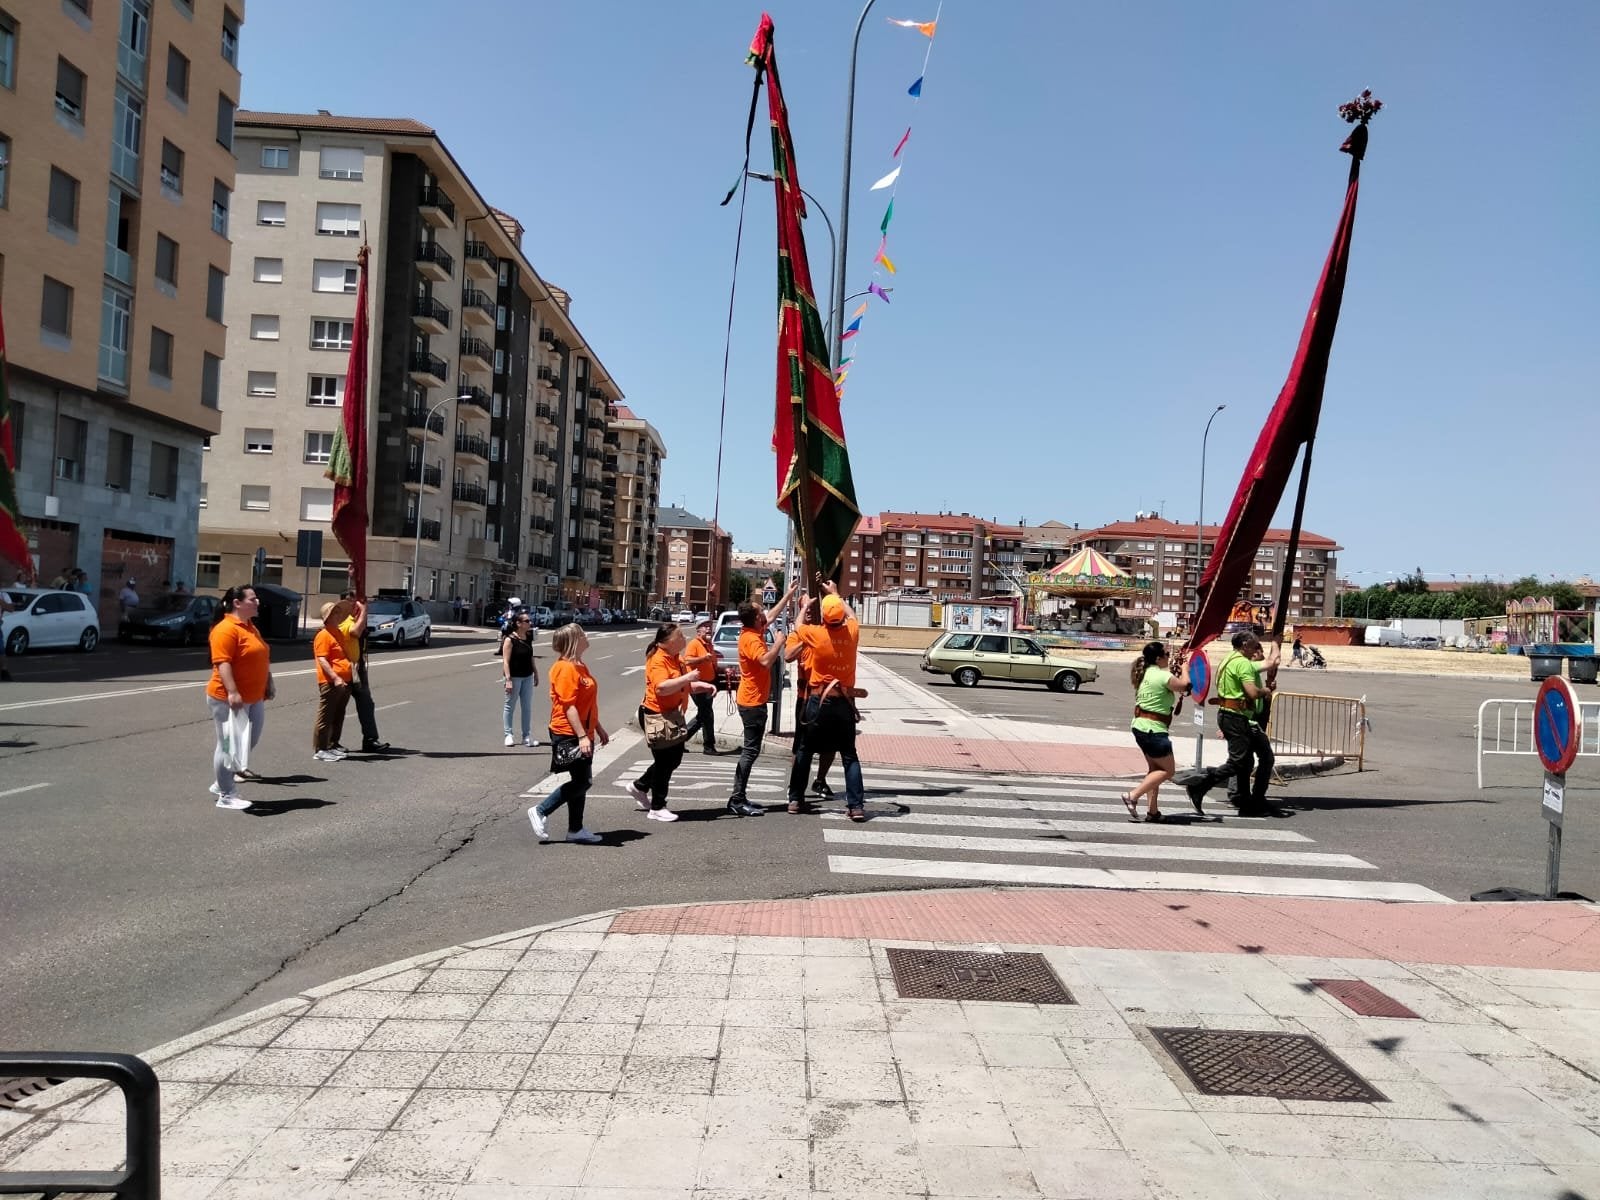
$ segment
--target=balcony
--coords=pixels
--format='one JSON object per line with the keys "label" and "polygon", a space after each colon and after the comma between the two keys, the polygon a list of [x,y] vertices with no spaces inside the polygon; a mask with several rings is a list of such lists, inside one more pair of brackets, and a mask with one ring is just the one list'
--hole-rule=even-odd
{"label": "balcony", "polygon": [[425,186],[420,189],[418,201],[419,214],[424,221],[435,228],[453,228],[456,211],[453,202],[446,193],[436,186]]}
{"label": "balcony", "polygon": [[606,423],[603,417],[590,415],[585,422],[587,430],[604,431],[606,427]]}
{"label": "balcony", "polygon": [[413,298],[412,309],[413,323],[420,330],[430,335],[448,333],[451,314],[449,309],[437,300],[430,297],[418,296]]}
{"label": "balcony", "polygon": [[463,385],[459,388],[458,398],[460,406],[458,410],[463,416],[486,418],[492,416],[492,397],[489,392],[479,386]]}
{"label": "balcony", "polygon": [[615,448],[620,449],[621,443],[620,433],[613,431],[607,431],[604,436],[603,440],[605,445]]}
{"label": "balcony", "polygon": [[464,506],[486,507],[487,501],[487,491],[481,484],[455,483],[452,490],[452,499],[454,503]]}
{"label": "balcony", "polygon": [[428,435],[432,437],[442,436],[445,430],[445,423],[442,413],[435,413],[430,417],[426,409],[414,406],[407,409],[405,415],[405,425],[408,430],[420,430],[425,428]]}
{"label": "balcony", "polygon": [[599,547],[599,541],[597,537],[583,537],[580,542],[581,548],[586,551],[596,551]]}
{"label": "balcony", "polygon": [[490,329],[495,328],[497,317],[497,305],[495,299],[487,293],[468,287],[462,294],[462,311],[464,323]]}
{"label": "balcony", "polygon": [[430,388],[441,386],[447,379],[449,372],[448,365],[445,361],[430,353],[412,353],[408,360],[408,373],[411,380],[423,387]]}
{"label": "balcony", "polygon": [[616,496],[616,486],[614,482],[610,481],[602,480],[599,491],[602,497],[607,500],[614,500]]}
{"label": "balcony", "polygon": [[614,456],[602,458],[602,473],[615,476],[618,471],[618,459]]}
{"label": "balcony", "polygon": [[434,542],[439,542],[441,535],[441,522],[436,520],[425,520],[420,521],[420,529],[417,536],[422,540]]}
{"label": "balcony", "polygon": [[134,269],[132,257],[125,251],[120,249],[114,244],[108,243],[105,252],[105,274],[130,287],[134,285]]}
{"label": "balcony", "polygon": [[559,379],[557,373],[553,368],[546,366],[537,368],[537,380],[543,386],[553,390],[559,390]]}
{"label": "balcony", "polygon": [[414,491],[435,491],[442,485],[442,468],[436,465],[423,467],[420,474],[413,468],[408,466],[407,474],[404,485],[407,490]]}
{"label": "balcony", "polygon": [[590,386],[587,391],[588,399],[604,402],[608,399],[603,389],[598,386]]}
{"label": "balcony", "polygon": [[499,547],[497,543],[481,537],[469,537],[466,542],[466,554],[468,558],[491,559],[497,559],[499,555]]}
{"label": "balcony", "polygon": [[486,439],[475,435],[463,434],[457,434],[455,441],[455,448],[458,455],[479,459],[486,466],[489,460],[490,447]]}
{"label": "balcony", "polygon": [[465,270],[468,276],[494,281],[498,276],[498,258],[485,242],[473,240],[466,243],[464,249]]}
{"label": "balcony", "polygon": [[559,343],[554,330],[547,326],[543,326],[539,329],[538,340],[542,343],[548,346],[553,347]]}
{"label": "balcony", "polygon": [[600,512],[596,507],[584,506],[581,511],[581,518],[585,521],[598,522],[601,516]]}
{"label": "balcony", "polygon": [[422,242],[417,245],[414,258],[419,275],[434,282],[445,282],[452,276],[454,265],[453,257],[435,242]]}
{"label": "balcony", "polygon": [[535,457],[541,458],[551,462],[557,461],[558,455],[557,448],[549,444],[540,442],[535,444],[534,453]]}
{"label": "balcony", "polygon": [[461,370],[491,373],[494,354],[492,347],[482,339],[470,336],[462,336],[459,345]]}
{"label": "balcony", "polygon": [[551,405],[543,401],[535,403],[535,414],[538,419],[548,422],[554,423],[554,413]]}

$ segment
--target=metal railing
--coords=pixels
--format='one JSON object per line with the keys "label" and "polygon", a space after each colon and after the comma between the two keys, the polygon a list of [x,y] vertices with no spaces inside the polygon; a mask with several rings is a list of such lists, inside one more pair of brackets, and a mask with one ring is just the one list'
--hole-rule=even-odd
{"label": "metal railing", "polygon": [[456,213],[455,205],[445,192],[435,186],[423,186],[419,192],[419,207],[430,207],[438,209],[444,213],[453,221]]}
{"label": "metal railing", "polygon": [[415,252],[414,261],[420,264],[432,264],[442,269],[447,276],[453,273],[454,263],[453,257],[438,244],[430,241],[418,243]]}
{"label": "metal railing", "polygon": [[56,1079],[89,1078],[107,1080],[121,1089],[125,1102],[125,1168],[120,1171],[59,1171],[17,1172],[0,1170],[0,1195],[104,1194],[131,1200],[160,1200],[160,1112],[159,1083],[153,1070],[143,1060],[127,1054],[67,1052],[4,1052],[0,1054],[0,1076],[41,1076]]}
{"label": "metal railing", "polygon": [[[1484,760],[1491,756],[1535,756],[1537,752],[1534,742],[1534,699],[1493,698],[1482,701],[1478,710],[1476,730],[1476,756],[1477,788],[1484,788]],[[1579,703],[1580,743],[1579,757],[1600,757],[1600,702]]]}
{"label": "metal railing", "polygon": [[1280,758],[1339,758],[1347,762],[1354,760],[1359,771],[1364,769],[1365,738],[1368,726],[1365,699],[1282,692],[1273,693],[1267,731],[1274,753]]}

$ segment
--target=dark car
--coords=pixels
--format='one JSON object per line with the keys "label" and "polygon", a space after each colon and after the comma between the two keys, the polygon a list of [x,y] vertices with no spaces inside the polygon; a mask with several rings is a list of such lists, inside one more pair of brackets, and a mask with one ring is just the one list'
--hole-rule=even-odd
{"label": "dark car", "polygon": [[213,597],[196,595],[173,595],[156,604],[131,610],[120,618],[117,635],[119,641],[141,639],[193,646],[205,644],[219,611],[219,602]]}

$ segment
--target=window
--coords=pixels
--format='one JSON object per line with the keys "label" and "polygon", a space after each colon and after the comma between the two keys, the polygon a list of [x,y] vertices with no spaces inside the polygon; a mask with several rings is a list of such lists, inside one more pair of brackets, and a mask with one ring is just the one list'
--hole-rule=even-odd
{"label": "window", "polygon": [[137,183],[139,171],[144,113],[144,102],[119,83],[115,91],[115,121],[113,132],[112,169],[117,175],[131,183]]}
{"label": "window", "polygon": [[277,395],[276,373],[269,371],[247,371],[247,389],[250,396],[272,397]]}
{"label": "window", "polygon": [[337,407],[342,405],[345,377],[333,375],[311,375],[309,379],[308,406]]}
{"label": "window", "polygon": [[224,94],[219,93],[216,118],[216,141],[231,152],[233,148],[235,103]]}
{"label": "window", "polygon": [[155,275],[156,280],[175,288],[177,284],[179,248],[176,242],[162,234],[158,233],[156,238]]}
{"label": "window", "polygon": [[225,238],[228,234],[229,208],[231,197],[230,190],[220,181],[214,181],[212,209],[212,230]]}
{"label": "window", "polygon": [[15,73],[17,46],[17,26],[15,20],[7,13],[0,11],[0,86],[10,89],[15,87]]}
{"label": "window", "polygon": [[221,359],[209,353],[203,353],[201,399],[203,406],[216,410],[219,405]]}
{"label": "window", "polygon": [[55,103],[58,112],[82,125],[86,86],[86,78],[84,74],[64,58],[58,58]]}
{"label": "window", "polygon": [[11,152],[11,139],[0,134],[0,208],[7,207],[8,193],[9,168]]}
{"label": "window", "polygon": [[259,200],[257,206],[257,223],[261,225],[281,227],[286,225],[286,202],[275,200]]}
{"label": "window", "polygon": [[319,164],[319,177],[323,179],[354,180],[358,181],[363,178],[364,152],[360,147],[346,147],[329,146],[321,148]]}
{"label": "window", "polygon": [[260,166],[266,169],[283,170],[290,168],[290,151],[288,147],[280,146],[262,146],[260,156]]}
{"label": "window", "polygon": [[[208,319],[222,324],[224,317],[224,305],[226,273],[212,264],[208,269],[206,315]],[[256,336],[253,328],[251,336]]]}
{"label": "window", "polygon": [[182,180],[184,160],[184,152],[169,141],[163,140],[160,173],[160,180],[162,188],[177,195],[182,195]]}
{"label": "window", "polygon": [[333,490],[329,488],[301,488],[300,520],[323,522],[331,521],[333,504]]}
{"label": "window", "polygon": [[330,461],[334,435],[333,432],[307,431],[305,435],[304,462],[314,464],[326,464]]}
{"label": "window", "polygon": [[353,321],[322,318],[313,318],[312,323],[311,347],[315,349],[328,349],[347,350],[351,347],[353,336]]}
{"label": "window", "polygon": [[86,455],[88,426],[85,421],[67,416],[59,416],[57,424],[55,478],[69,481],[82,482],[84,478],[84,463]]}
{"label": "window", "polygon": [[273,450],[274,433],[272,429],[253,429],[247,428],[244,432],[244,453],[249,454],[271,454]]}
{"label": "window", "polygon": [[275,314],[252,314],[250,320],[250,338],[257,340],[278,340],[280,335],[279,317]]}
{"label": "window", "polygon": [[345,261],[323,260],[314,260],[313,269],[313,290],[319,292],[354,294],[357,288],[358,270],[357,264]]}
{"label": "window", "polygon": [[225,9],[224,13],[220,52],[225,61],[237,67],[238,51],[239,20],[231,10]]}
{"label": "window", "polygon": [[169,45],[167,62],[166,85],[169,96],[186,103],[188,97],[190,62],[175,46]]}
{"label": "window", "polygon": [[66,1],[79,10],[83,15],[87,17],[91,15],[91,4],[92,0],[68,0]]}
{"label": "window", "polygon": [[260,283],[282,284],[283,280],[283,258],[275,258],[257,257],[254,261],[254,281]]}
{"label": "window", "polygon": [[134,439],[131,434],[121,430],[111,429],[108,436],[108,450],[104,486],[113,491],[128,492],[131,487],[133,448]]}
{"label": "window", "polygon": [[46,275],[43,281],[43,290],[41,314],[41,326],[45,331],[70,338],[71,333],[73,290],[65,284]]}
{"label": "window", "polygon": [[153,326],[151,332],[149,369],[152,374],[171,380],[173,373],[173,357],[174,339],[171,333]]}
{"label": "window", "polygon": [[48,225],[53,229],[76,231],[78,226],[78,212],[80,185],[77,179],[52,166],[50,176],[48,204]]}
{"label": "window", "polygon": [[[221,569],[221,555],[217,553],[199,553],[196,560],[195,573],[195,589],[215,589],[220,587]],[[202,484],[202,507],[206,502],[204,496],[204,484]]]}
{"label": "window", "polygon": [[266,485],[242,485],[240,491],[240,505],[242,510],[263,512],[270,511],[270,487]]}
{"label": "window", "polygon": [[316,233],[320,235],[335,236],[360,236],[361,208],[356,204],[330,203],[322,202],[316,205]]}

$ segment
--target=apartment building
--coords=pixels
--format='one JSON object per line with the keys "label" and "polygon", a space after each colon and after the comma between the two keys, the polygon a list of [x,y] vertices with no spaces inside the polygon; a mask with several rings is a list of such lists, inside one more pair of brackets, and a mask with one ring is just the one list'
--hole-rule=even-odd
{"label": "apartment building", "polygon": [[237,114],[236,251],[240,278],[227,295],[228,354],[220,376],[221,423],[205,460],[198,581],[202,587],[252,577],[254,557],[265,559],[255,578],[321,594],[343,588],[348,564],[330,535],[308,590],[293,560],[300,529],[329,530],[333,488],[323,475],[340,417],[353,327],[358,247],[369,244],[369,589],[491,604],[514,592],[532,602],[591,603],[616,533],[615,516],[604,511],[606,436],[622,393],[571,320],[569,293],[542,280],[521,249],[522,225],[487,203],[433,129],[412,119],[244,112]]}
{"label": "apartment building", "polygon": [[[1190,619],[1197,608],[1197,587],[1203,566],[1215,549],[1218,526],[1203,527],[1204,552],[1196,540],[1196,525],[1171,522],[1153,514],[1143,514],[1130,521],[1117,522],[1079,533],[1072,547],[1073,551],[1089,545],[1134,574],[1154,578],[1156,590],[1152,608]],[[1251,577],[1239,593],[1238,600],[1263,604],[1277,604],[1285,570],[1292,570],[1288,620],[1334,615],[1339,544],[1325,536],[1302,529],[1294,563],[1287,561],[1289,530],[1269,528],[1257,552]]]}
{"label": "apartment building", "polygon": [[220,370],[226,344],[221,308],[232,259],[230,240],[242,0],[200,5],[181,0],[65,0],[49,3],[0,0],[0,299],[6,321],[21,523],[44,580],[76,565],[86,571],[105,626],[115,629],[118,591],[131,578],[149,595],[163,582],[193,578],[203,440],[219,430]]}
{"label": "apartment building", "polygon": [[661,507],[656,514],[658,547],[657,558],[656,596],[662,603],[715,613],[727,596],[732,554],[732,537],[717,524],[699,517],[680,507]]}
{"label": "apartment building", "polygon": [[621,403],[604,437],[605,456],[602,460],[601,520],[612,522],[616,534],[609,542],[609,557],[601,561],[598,580],[604,606],[638,611],[647,607],[655,586],[657,544],[656,527],[660,490],[660,463],[666,456],[664,442],[653,426]]}
{"label": "apartment building", "polygon": [[841,570],[840,587],[850,594],[869,594],[901,589],[925,590],[935,599],[967,599],[1014,593],[1011,577],[1021,570],[1023,528],[952,511],[930,514],[885,511],[876,517],[864,517],[849,543]]}

